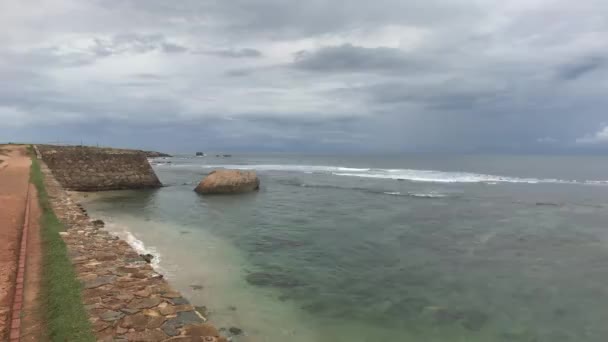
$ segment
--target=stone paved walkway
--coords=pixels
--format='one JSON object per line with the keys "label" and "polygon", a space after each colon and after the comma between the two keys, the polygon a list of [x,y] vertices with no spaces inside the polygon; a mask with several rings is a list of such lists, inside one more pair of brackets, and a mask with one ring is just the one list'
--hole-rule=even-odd
{"label": "stone paved walkway", "polygon": [[55,213],[68,229],[62,235],[67,246],[78,276],[84,285],[83,299],[95,333],[99,341],[184,341],[227,342],[212,325],[205,323],[206,319],[184,298],[170,287],[168,283],[125,242],[110,234],[88,216],[85,210],[71,199],[69,195],[59,184],[45,165],[41,163],[46,185]]}

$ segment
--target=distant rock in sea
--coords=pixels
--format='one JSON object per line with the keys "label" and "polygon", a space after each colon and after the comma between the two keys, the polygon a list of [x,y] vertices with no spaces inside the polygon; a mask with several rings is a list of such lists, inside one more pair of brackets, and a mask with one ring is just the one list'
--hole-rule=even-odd
{"label": "distant rock in sea", "polygon": [[259,179],[254,171],[226,170],[216,170],[207,175],[198,185],[194,190],[198,193],[203,194],[232,194],[249,192],[259,190]]}
{"label": "distant rock in sea", "polygon": [[142,151],[146,156],[148,158],[152,158],[169,157],[173,157],[170,155],[165,153],[153,151]]}

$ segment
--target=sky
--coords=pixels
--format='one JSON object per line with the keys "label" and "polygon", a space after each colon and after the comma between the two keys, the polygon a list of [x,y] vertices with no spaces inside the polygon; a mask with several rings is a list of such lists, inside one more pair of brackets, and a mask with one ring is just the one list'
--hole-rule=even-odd
{"label": "sky", "polygon": [[0,0],[0,141],[16,141],[94,144],[173,151],[256,151],[386,153],[415,152],[461,152],[608,153],[608,0],[374,0],[293,0]]}

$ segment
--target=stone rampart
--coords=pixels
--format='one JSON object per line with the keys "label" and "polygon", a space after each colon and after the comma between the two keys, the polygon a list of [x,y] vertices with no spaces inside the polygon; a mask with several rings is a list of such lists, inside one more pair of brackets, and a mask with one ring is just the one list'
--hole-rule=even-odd
{"label": "stone rampart", "polygon": [[139,151],[118,150],[92,147],[76,146],[64,146],[38,145],[37,148],[41,155],[43,160],[64,189],[79,191],[98,191],[155,188],[162,186],[159,180],[143,152]]}

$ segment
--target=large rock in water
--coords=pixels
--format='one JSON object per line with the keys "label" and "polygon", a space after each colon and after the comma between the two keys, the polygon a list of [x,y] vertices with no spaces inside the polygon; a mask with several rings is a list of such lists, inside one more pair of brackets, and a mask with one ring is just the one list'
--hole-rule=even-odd
{"label": "large rock in water", "polygon": [[259,179],[254,171],[226,170],[217,170],[212,172],[203,179],[195,189],[196,192],[202,194],[229,194],[249,192],[254,191],[259,189]]}

